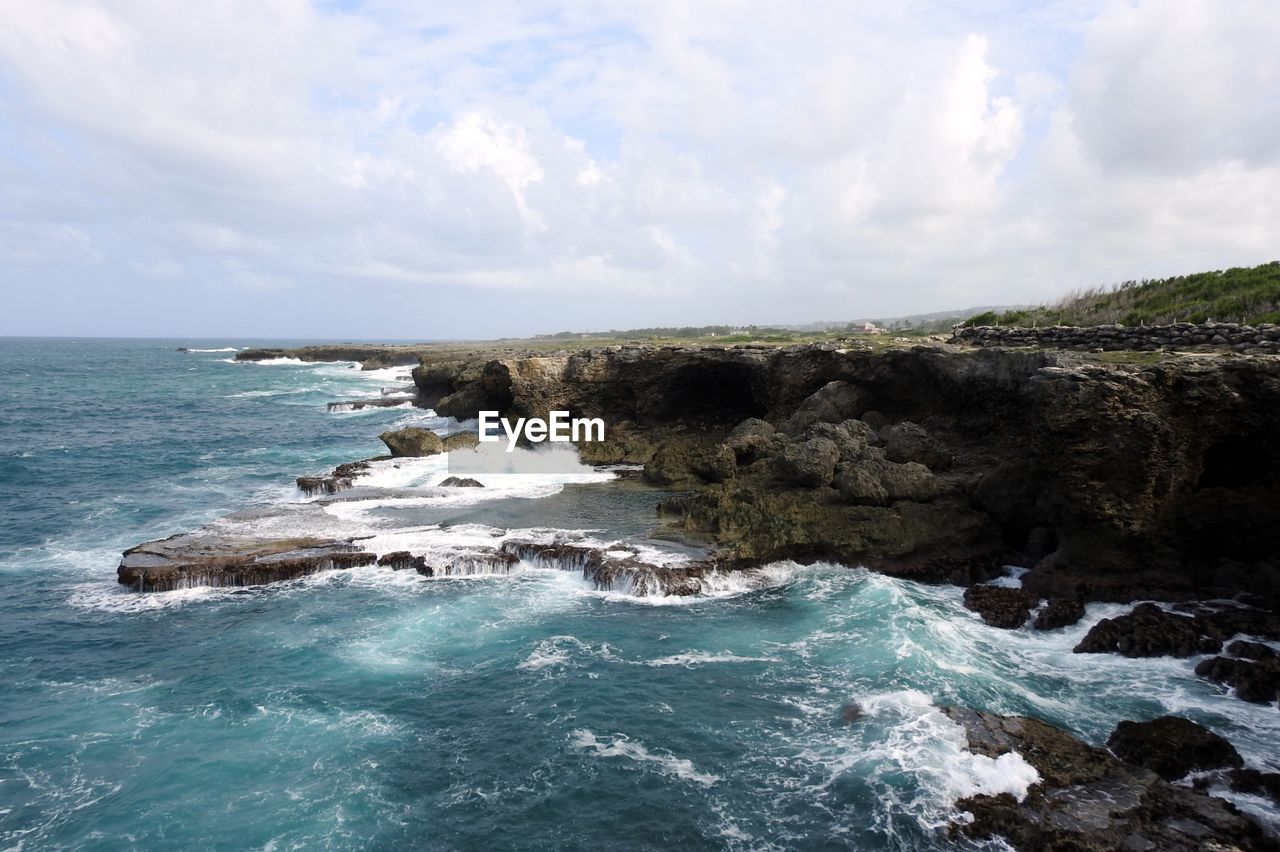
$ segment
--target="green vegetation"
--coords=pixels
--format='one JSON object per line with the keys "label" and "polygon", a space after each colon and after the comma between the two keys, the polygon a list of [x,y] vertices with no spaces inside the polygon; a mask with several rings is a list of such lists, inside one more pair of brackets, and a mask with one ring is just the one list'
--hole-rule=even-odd
{"label": "green vegetation", "polygon": [[969,318],[964,325],[1044,326],[1049,325],[1088,326],[1110,324],[1130,326],[1171,324],[1177,322],[1228,321],[1246,323],[1280,323],[1280,260],[1251,268],[1235,268],[1155,280],[1129,281],[1110,287],[1093,288],[1075,292],[1054,305],[1002,312],[988,311]]}

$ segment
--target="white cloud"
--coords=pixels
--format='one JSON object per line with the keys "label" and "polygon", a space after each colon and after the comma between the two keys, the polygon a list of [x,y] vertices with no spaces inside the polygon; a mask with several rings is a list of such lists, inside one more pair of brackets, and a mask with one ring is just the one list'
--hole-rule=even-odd
{"label": "white cloud", "polygon": [[[1014,13],[1004,5],[816,2],[799,8],[753,0],[700,4],[496,3],[444,7],[374,0],[343,11],[298,0],[176,6],[147,0],[112,3],[35,0],[11,3],[0,40],[0,203],[0,279],[16,283],[91,263],[96,279],[67,275],[66,287],[117,287],[130,320],[164,333],[169,317],[145,313],[152,286],[195,295],[229,282],[243,302],[206,315],[210,330],[235,330],[247,304],[264,322],[293,323],[298,293],[308,294],[306,321],[325,328],[263,327],[266,333],[345,334],[356,319],[365,333],[399,336],[533,332],[576,322],[591,326],[850,317],[1049,298],[1075,285],[1272,259],[1280,226],[1280,58],[1280,8],[1269,0],[1113,2],[1102,7],[1054,0]],[[380,311],[387,297],[414,310]]]}

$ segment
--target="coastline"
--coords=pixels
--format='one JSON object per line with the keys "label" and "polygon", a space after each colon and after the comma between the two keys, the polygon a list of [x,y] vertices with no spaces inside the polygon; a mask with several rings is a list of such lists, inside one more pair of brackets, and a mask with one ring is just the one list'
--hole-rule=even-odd
{"label": "coastline", "polygon": [[[383,551],[360,559],[433,576],[508,569],[517,563],[580,573],[599,590],[664,596],[704,594],[706,577],[744,576],[782,560],[866,566],[898,578],[966,586],[965,604],[995,627],[1055,630],[1076,622],[1089,602],[1165,601],[1165,607],[1142,606],[1094,624],[1075,650],[1143,657],[1227,653],[1206,659],[1205,675],[1228,685],[1260,678],[1275,702],[1268,642],[1278,639],[1271,566],[1238,562],[1242,553],[1270,553],[1272,529],[1248,523],[1261,540],[1230,535],[1232,515],[1270,492],[1265,476],[1240,475],[1239,453],[1250,449],[1255,471],[1269,471],[1275,448],[1252,437],[1278,410],[1280,371],[1268,357],[1214,355],[1115,363],[1063,353],[931,346],[881,351],[827,344],[784,347],[616,347],[562,352],[458,349],[426,356],[414,371],[415,405],[464,420],[484,406],[524,416],[562,407],[609,418],[612,442],[584,453],[584,461],[643,464],[643,480],[672,491],[657,507],[675,532],[711,539],[711,560],[667,569],[610,545],[505,542],[468,556],[471,568],[455,569],[433,552]],[[964,807],[983,815],[968,831],[1019,837],[1025,847],[1088,835],[1098,842],[1135,833],[1164,846],[1190,838],[1167,826],[1171,813],[1192,809],[1211,831],[1249,847],[1266,841],[1261,829],[1209,795],[1163,786],[1121,762],[1103,773],[1081,770],[1094,781],[1123,771],[1135,786],[1133,807],[1108,815],[1095,814],[1059,836],[1044,834],[1045,812],[1006,792],[964,800]],[[1199,506],[1198,537],[1219,523],[1225,530],[1208,538],[1233,548],[1214,556],[1218,567],[1205,571],[1203,552],[1182,555],[1169,518],[1181,522],[1188,499]],[[1223,789],[1268,789],[1278,775],[1243,776],[1227,763],[1208,767]],[[1044,769],[1029,764],[1040,777],[1033,802],[1058,801]],[[1244,572],[1246,593],[1228,605],[1222,599]],[[1050,760],[1076,747],[1064,732]],[[1020,753],[1013,739],[988,756]],[[352,539],[322,543],[324,547],[360,548]],[[326,555],[312,569],[336,567]],[[1009,576],[1009,563],[1028,569]],[[1243,433],[1247,447],[1230,443]]]}

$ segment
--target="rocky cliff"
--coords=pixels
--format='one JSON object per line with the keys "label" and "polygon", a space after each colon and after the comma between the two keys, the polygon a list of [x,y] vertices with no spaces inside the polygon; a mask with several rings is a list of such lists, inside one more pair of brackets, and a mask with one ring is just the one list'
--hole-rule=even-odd
{"label": "rocky cliff", "polygon": [[1280,501],[1280,360],[1268,357],[1170,355],[1149,364],[1108,364],[1066,353],[927,347],[881,351],[811,344],[781,349],[741,347],[625,347],[492,358],[477,352],[425,360],[413,373],[423,402],[461,419],[487,408],[516,416],[543,416],[553,408],[605,419],[610,428],[605,445],[584,447],[590,460],[647,462],[646,477],[663,484],[687,486],[690,494],[668,501],[663,508],[679,525],[718,536],[726,557],[747,562],[786,557],[836,559],[926,579],[971,579],[1005,560],[1034,566],[1027,587],[1046,596],[1109,600],[1176,599],[1242,591],[1276,602]]}

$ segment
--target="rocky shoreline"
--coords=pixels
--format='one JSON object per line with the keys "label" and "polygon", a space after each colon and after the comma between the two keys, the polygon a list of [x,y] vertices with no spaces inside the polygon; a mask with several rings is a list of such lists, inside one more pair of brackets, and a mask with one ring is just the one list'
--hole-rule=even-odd
{"label": "rocky shoreline", "polygon": [[[642,464],[644,480],[675,492],[658,509],[673,531],[714,541],[712,558],[671,568],[568,543],[507,542],[474,557],[509,566],[525,562],[580,572],[598,588],[680,595],[699,594],[708,578],[787,559],[861,565],[899,578],[966,586],[965,604],[993,627],[1054,630],[1079,621],[1088,602],[1138,603],[1129,613],[1093,625],[1075,652],[1204,658],[1195,671],[1245,700],[1275,705],[1280,693],[1280,658],[1268,642],[1280,641],[1280,523],[1280,358],[1263,355],[1167,355],[1136,363],[1110,362],[1066,351],[1006,349],[979,333],[980,348],[944,345],[878,349],[845,342],[788,346],[615,346],[581,350],[316,348],[304,360],[362,360],[366,367],[415,362],[413,404],[465,421],[488,409],[513,417],[545,417],[553,409],[606,420],[606,441],[580,446],[584,462]],[[1253,821],[1217,800],[1031,719],[1010,720],[954,709],[976,753],[1017,750],[1047,779],[1022,803],[1006,795],[960,802],[976,818],[964,831],[974,838],[999,834],[1021,848],[1199,848],[1206,837],[1242,848],[1276,848]],[[371,554],[350,541],[230,542],[180,536],[131,549],[120,566],[120,583],[145,592],[197,582],[232,585],[286,579],[327,568],[379,564],[445,577],[451,564],[429,553]],[[382,435],[394,458],[463,449],[469,440],[405,432]],[[333,494],[351,486],[372,460],[363,460],[297,482],[306,493]],[[1239,775],[1223,782],[1270,790],[1277,777],[1229,765]],[[236,358],[286,357],[284,350],[239,353]],[[1007,565],[1026,569],[1011,581]]]}

